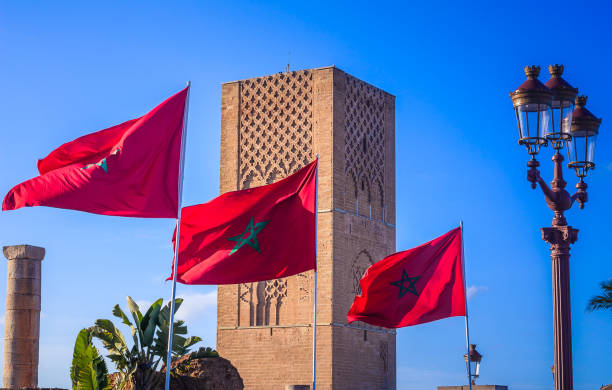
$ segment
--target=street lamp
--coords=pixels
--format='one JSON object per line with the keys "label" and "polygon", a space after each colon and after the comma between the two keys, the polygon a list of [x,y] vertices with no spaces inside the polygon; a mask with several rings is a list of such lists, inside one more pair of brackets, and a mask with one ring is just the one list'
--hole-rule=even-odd
{"label": "street lamp", "polygon": [[541,146],[547,146],[547,141],[546,136],[549,131],[551,119],[552,92],[543,84],[537,78],[540,72],[540,66],[527,66],[523,69],[528,79],[510,94],[513,101],[519,130],[519,144],[526,146],[528,152],[534,161],[539,151]]}
{"label": "street lamp", "polygon": [[[552,264],[553,282],[554,374],[555,390],[573,390],[569,267],[570,245],[576,241],[578,230],[568,226],[564,214],[577,199],[581,209],[587,200],[586,185],[584,179],[589,171],[595,167],[593,159],[595,143],[601,121],[586,109],[586,96],[575,97],[579,91],[562,79],[563,65],[550,65],[549,70],[552,77],[545,85],[537,80],[540,69],[539,65],[525,67],[526,81],[510,94],[516,114],[519,130],[519,144],[525,145],[530,156],[527,178],[535,190],[537,182],[543,191],[547,205],[554,213],[551,227],[542,228],[542,239],[550,244]],[[541,177],[538,168],[539,164],[535,157],[543,146],[547,146],[550,142],[555,152],[552,158],[554,165],[554,175],[550,188]],[[570,195],[565,189],[566,183],[563,178],[562,165],[563,157],[560,151],[567,144],[569,167],[574,169],[579,179],[576,194]]]}
{"label": "street lamp", "polygon": [[594,169],[594,154],[595,144],[601,122],[601,119],[596,118],[590,111],[585,108],[587,96],[581,96],[576,99],[576,107],[573,112],[573,118],[570,131],[571,137],[567,144],[568,156],[569,162],[568,166],[575,169],[576,174],[579,178],[579,183],[575,186],[578,190],[577,194],[577,198],[579,206],[582,210],[587,199],[586,190],[587,186],[583,179],[586,176],[589,169]]}
{"label": "street lamp", "polygon": [[467,352],[464,357],[469,375],[471,378],[471,384],[475,386],[475,379],[479,377],[480,365],[482,359],[482,355],[476,350],[476,344],[470,344],[469,349],[469,359]]}
{"label": "street lamp", "polygon": [[551,75],[550,80],[546,82],[545,86],[550,89],[552,96],[552,111],[550,131],[546,135],[547,140],[551,141],[552,145],[555,150],[559,150],[563,147],[563,143],[571,139],[570,135],[570,131],[573,114],[575,99],[578,93],[578,89],[574,88],[561,77],[564,69],[563,65],[555,65],[549,65],[549,71]]}

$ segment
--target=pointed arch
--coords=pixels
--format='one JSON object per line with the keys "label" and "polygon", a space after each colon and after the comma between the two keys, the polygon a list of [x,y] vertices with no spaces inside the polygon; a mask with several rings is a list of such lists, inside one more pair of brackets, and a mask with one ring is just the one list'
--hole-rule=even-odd
{"label": "pointed arch", "polygon": [[362,174],[357,182],[357,211],[360,216],[370,217],[371,213],[370,207],[371,201],[371,195],[370,191],[371,187],[369,179],[367,175]]}
{"label": "pointed arch", "polygon": [[345,177],[345,207],[344,205],[346,211],[351,212],[357,213],[357,181],[354,172],[349,172]]}
{"label": "pointed arch", "polygon": [[377,177],[373,182],[371,194],[372,195],[371,200],[371,211],[372,209],[371,219],[382,220],[383,216],[384,204],[384,195],[382,185],[380,180]]}

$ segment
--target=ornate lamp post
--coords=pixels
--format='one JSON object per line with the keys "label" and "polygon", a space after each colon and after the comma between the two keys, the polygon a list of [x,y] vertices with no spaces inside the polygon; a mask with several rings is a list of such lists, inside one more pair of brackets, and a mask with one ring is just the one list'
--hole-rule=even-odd
{"label": "ornate lamp post", "polygon": [[[589,170],[595,167],[593,160],[595,143],[601,121],[585,108],[587,97],[581,96],[576,98],[578,91],[561,78],[563,65],[550,65],[549,70],[552,77],[544,86],[537,78],[540,71],[540,66],[525,66],[526,81],[514,91],[510,93],[515,110],[519,129],[519,144],[526,146],[531,159],[527,164],[528,168],[527,178],[535,190],[537,182],[543,191],[547,205],[554,213],[551,227],[542,228],[542,239],[551,246],[553,284],[554,360],[554,374],[555,390],[573,390],[569,267],[570,247],[577,239],[578,230],[567,225],[564,213],[577,200],[581,209],[587,200],[586,185],[584,180]],[[538,168],[539,164],[535,157],[542,146],[546,146],[550,143],[555,151],[552,158],[554,165],[554,175],[550,188],[541,177]],[[564,159],[560,151],[567,144],[569,167],[574,168],[579,179],[576,194],[570,195],[565,189],[566,183],[563,178],[562,163]]]}
{"label": "ornate lamp post", "polygon": [[475,380],[479,377],[480,365],[482,359],[482,355],[476,350],[476,344],[470,344],[469,349],[469,358],[467,353],[463,356],[466,363],[467,369],[470,374],[471,378],[471,384],[475,386]]}

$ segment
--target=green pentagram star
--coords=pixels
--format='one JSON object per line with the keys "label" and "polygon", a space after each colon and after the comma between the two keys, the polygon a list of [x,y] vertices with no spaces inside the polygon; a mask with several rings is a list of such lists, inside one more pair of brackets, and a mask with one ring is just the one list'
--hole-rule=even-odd
{"label": "green pentagram star", "polygon": [[[103,169],[105,173],[108,173],[107,164],[107,158],[105,157],[97,163],[93,164],[89,164],[86,166],[81,168],[81,170],[88,169],[95,166],[99,166]],[[116,149],[109,155],[116,155],[119,150],[120,149]]]}
{"label": "green pentagram star", "polygon": [[270,222],[268,221],[260,222],[256,224],[253,223],[253,219],[252,217],[246,229],[242,234],[228,238],[228,240],[237,242],[233,249],[229,254],[230,256],[246,244],[250,246],[258,252],[260,252],[260,247],[259,243],[257,239],[257,234]]}
{"label": "green pentagram star", "polygon": [[[415,284],[420,278],[420,276],[413,277],[409,277],[404,269],[401,280],[393,282],[390,284],[399,287],[399,294],[398,299],[401,299],[405,294],[409,292],[417,296],[419,295],[416,289]],[[409,286],[405,287],[405,282],[407,282]]]}

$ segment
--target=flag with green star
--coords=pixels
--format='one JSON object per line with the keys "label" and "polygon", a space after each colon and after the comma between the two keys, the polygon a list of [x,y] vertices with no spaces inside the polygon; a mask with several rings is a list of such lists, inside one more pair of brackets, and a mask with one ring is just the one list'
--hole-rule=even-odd
{"label": "flag with green star", "polygon": [[456,228],[446,234],[418,247],[390,255],[371,266],[364,274],[360,282],[362,294],[356,297],[347,316],[348,322],[361,321],[374,325],[395,328],[419,324],[437,320],[448,317],[465,315],[465,293],[462,263],[462,234],[460,228]]}
{"label": "flag with green star", "polygon": [[178,190],[181,143],[188,87],[172,96],[141,117],[79,137],[56,148],[37,163],[39,175],[14,186],[6,195],[2,204],[2,210],[13,210],[23,207],[44,206],[76,210],[105,215],[153,218],[176,218],[178,214]]}
{"label": "flag with green star", "polygon": [[231,284],[267,280],[293,275],[315,268],[315,215],[317,162],[315,161],[285,178],[272,184],[245,190],[226,193],[207,203],[183,208],[180,233],[177,281],[186,284]]}

